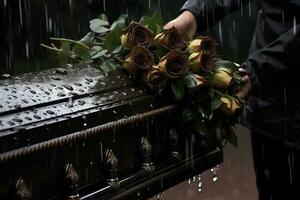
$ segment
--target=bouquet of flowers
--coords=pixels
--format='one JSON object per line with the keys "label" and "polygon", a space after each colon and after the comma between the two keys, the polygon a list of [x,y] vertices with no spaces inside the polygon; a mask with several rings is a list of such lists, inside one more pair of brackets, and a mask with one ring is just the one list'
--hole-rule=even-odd
{"label": "bouquet of flowers", "polygon": [[240,83],[241,77],[238,72],[238,65],[232,62],[216,58],[216,43],[210,36],[198,36],[192,40],[178,31],[175,27],[165,30],[162,29],[163,23],[162,17],[156,12],[152,17],[146,16],[142,17],[139,22],[132,21],[127,25],[128,15],[122,15],[114,22],[110,24],[106,16],[102,14],[97,18],[90,21],[90,28],[91,32],[87,33],[81,40],[77,41],[69,39],[59,38],[49,38],[54,42],[50,46],[41,44],[46,48],[54,52],[62,59],[72,62],[82,62],[95,63],[99,65],[101,69],[108,73],[117,68],[123,68],[132,77],[140,80],[148,87],[152,90],[158,93],[168,89],[172,91],[175,99],[184,107],[182,113],[182,123],[190,123],[198,133],[218,143],[221,147],[228,141],[236,146],[237,140],[234,130],[234,118],[241,112],[242,102],[238,98],[234,97],[234,88]]}

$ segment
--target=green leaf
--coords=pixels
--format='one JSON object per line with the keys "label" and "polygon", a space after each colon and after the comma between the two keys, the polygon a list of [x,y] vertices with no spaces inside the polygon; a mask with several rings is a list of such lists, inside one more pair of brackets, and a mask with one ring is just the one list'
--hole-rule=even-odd
{"label": "green leaf", "polygon": [[91,51],[90,54],[92,57],[92,59],[96,59],[101,57],[107,53],[108,52],[105,48],[104,50],[101,46],[94,46]]}
{"label": "green leaf", "polygon": [[155,12],[151,17],[147,16],[145,16],[141,17],[140,22],[142,24],[152,31],[153,33],[158,34],[161,30],[163,25],[163,21],[162,17],[159,12]]}
{"label": "green leaf", "polygon": [[234,63],[230,61],[226,60],[217,59],[215,62],[214,69],[215,67],[215,70],[222,68],[225,68],[231,71],[232,72],[237,71],[239,67],[239,66]]}
{"label": "green leaf", "polygon": [[142,16],[139,22],[141,24],[145,26],[149,26],[147,25],[151,23],[151,18],[148,16]]}
{"label": "green leaf", "polygon": [[84,44],[88,46],[92,46],[93,44],[94,37],[94,33],[90,32],[88,32],[83,38],[79,40],[79,44],[80,43]]}
{"label": "green leaf", "polygon": [[224,146],[226,142],[226,138],[224,137],[223,126],[223,120],[220,118],[216,119],[215,117],[213,120],[209,122],[208,131],[208,137],[219,146],[222,147]]}
{"label": "green leaf", "polygon": [[196,112],[188,107],[187,107],[183,110],[182,115],[182,123],[185,123],[192,120],[196,115]]}
{"label": "green leaf", "polygon": [[200,117],[195,117],[193,123],[194,121],[193,125],[195,130],[200,134],[204,136],[207,136],[208,132],[207,126],[204,120],[199,118]]}
{"label": "green leaf", "polygon": [[112,30],[116,28],[117,27],[121,29],[124,29],[126,26],[126,21],[128,17],[128,16],[127,14],[123,14],[121,15],[115,20],[111,26],[110,30]]}
{"label": "green leaf", "polygon": [[71,53],[71,42],[67,41],[61,41],[60,44],[61,42],[60,49],[62,50],[58,56],[58,59],[61,64],[63,64],[67,63],[70,57]]}
{"label": "green leaf", "polygon": [[89,49],[88,49],[85,47],[79,44],[75,43],[73,47],[73,50],[76,55],[84,60],[85,60],[85,61],[90,59]]}
{"label": "green leaf", "polygon": [[184,85],[189,88],[193,88],[197,86],[197,82],[196,78],[194,74],[190,73],[191,74],[187,74],[183,79]]}
{"label": "green leaf", "polygon": [[198,110],[202,117],[206,119],[211,120],[213,117],[213,110],[211,108],[211,103],[209,102],[203,102],[200,106],[199,104],[199,108]]}
{"label": "green leaf", "polygon": [[90,24],[94,24],[95,23],[99,25],[100,26],[108,26],[109,24],[110,23],[106,20],[103,20],[98,18],[96,19],[92,19],[90,22]]}
{"label": "green leaf", "polygon": [[90,29],[95,33],[104,33],[108,31],[108,28],[104,27],[110,24],[106,21],[99,19],[94,19],[90,21]]}
{"label": "green leaf", "polygon": [[117,27],[115,29],[108,33],[105,37],[104,43],[103,46],[104,48],[110,51],[112,51],[119,47],[121,44],[121,38],[120,40],[121,33],[121,29]]}
{"label": "green leaf", "polygon": [[183,99],[185,92],[185,90],[182,82],[180,81],[176,81],[178,82],[173,82],[171,85],[172,90],[176,99],[176,100],[181,101],[179,100]]}
{"label": "green leaf", "polygon": [[163,19],[160,13],[159,12],[155,12],[152,16],[151,18],[152,22],[153,23],[161,27],[162,27],[164,23],[163,24]]}
{"label": "green leaf", "polygon": [[218,109],[222,104],[221,100],[218,98],[216,97],[212,99],[211,104],[211,109],[212,111]]}
{"label": "green leaf", "polygon": [[120,46],[118,47],[112,51],[112,54],[118,54],[124,49],[122,48],[124,47]]}
{"label": "green leaf", "polygon": [[118,68],[118,66],[116,62],[111,58],[112,59],[108,59],[101,63],[100,68],[106,73],[107,73],[114,70]]}
{"label": "green leaf", "polygon": [[236,134],[235,131],[234,127],[230,126],[229,126],[224,129],[226,130],[224,130],[226,135],[225,136],[227,141],[233,145],[233,146],[238,147],[238,139]]}
{"label": "green leaf", "polygon": [[233,78],[236,83],[241,84],[242,75],[241,77],[241,75],[237,73],[233,73]]}

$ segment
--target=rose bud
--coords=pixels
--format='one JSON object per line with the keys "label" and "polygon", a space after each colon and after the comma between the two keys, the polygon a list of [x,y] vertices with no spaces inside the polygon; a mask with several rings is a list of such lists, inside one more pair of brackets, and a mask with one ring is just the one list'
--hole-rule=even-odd
{"label": "rose bud", "polygon": [[185,42],[183,37],[174,26],[169,29],[165,30],[161,33],[156,36],[154,40],[155,40],[155,44],[158,46],[161,46],[169,50],[169,49],[173,49],[180,50],[186,47]]}
{"label": "rose bud", "polygon": [[188,59],[186,55],[180,52],[175,50],[171,50],[171,51],[161,58],[158,65],[161,70],[165,73],[168,78],[174,79],[178,78],[187,73],[188,69]]}
{"label": "rose bud", "polygon": [[227,115],[230,116],[238,114],[241,112],[241,103],[236,99],[232,97],[226,97],[224,96],[220,98],[220,99],[222,103],[221,107],[220,107],[223,112]]}
{"label": "rose bud", "polygon": [[192,53],[189,57],[189,64],[190,68],[193,73],[208,72],[213,68],[213,60],[211,55],[207,53],[201,51],[201,52]]}
{"label": "rose bud", "polygon": [[157,91],[161,91],[166,87],[167,83],[167,78],[164,72],[159,68],[155,66],[154,66],[151,68],[146,72],[144,74],[143,79],[144,77],[144,82],[153,90]]}
{"label": "rose bud", "polygon": [[121,37],[121,45],[126,48],[131,48],[136,45],[138,45],[145,46],[146,48],[150,47],[153,43],[154,39],[154,35],[150,30],[143,26],[135,22],[131,22],[131,23],[128,27],[124,29],[122,34]]}
{"label": "rose bud", "polygon": [[213,57],[216,53],[216,46],[215,42],[211,37],[207,36],[203,36],[193,40],[189,45],[188,48],[189,52],[198,52],[203,51],[207,53],[212,55]]}
{"label": "rose bud", "polygon": [[221,68],[217,70],[216,70],[213,75],[213,86],[218,89],[225,91],[226,90],[231,86],[233,82],[233,78],[230,71],[225,68]]}
{"label": "rose bud", "polygon": [[192,99],[193,100],[198,102],[207,99],[209,97],[208,93],[209,85],[208,81],[203,77],[199,75],[195,74],[196,82],[196,87],[191,89],[190,91],[190,95]]}
{"label": "rose bud", "polygon": [[126,56],[124,63],[124,68],[130,73],[134,73],[134,72],[146,70],[153,66],[153,58],[150,51],[145,48],[145,47],[137,45],[138,46],[134,46],[130,53]]}

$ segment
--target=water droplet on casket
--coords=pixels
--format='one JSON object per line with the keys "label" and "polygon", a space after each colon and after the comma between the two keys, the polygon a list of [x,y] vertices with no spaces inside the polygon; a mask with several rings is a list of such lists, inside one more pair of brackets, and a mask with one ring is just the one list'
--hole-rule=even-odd
{"label": "water droplet on casket", "polygon": [[90,83],[93,82],[93,79],[88,77],[84,77],[86,78],[84,79]]}
{"label": "water droplet on casket", "polygon": [[26,104],[29,102],[25,99],[22,99],[22,102]]}
{"label": "water droplet on casket", "polygon": [[82,86],[82,84],[77,82],[75,82],[74,85],[78,86]]}
{"label": "water droplet on casket", "polygon": [[86,102],[82,100],[79,100],[78,103],[78,105],[82,106],[82,105],[86,104]]}
{"label": "water droplet on casket", "polygon": [[33,119],[28,116],[27,116],[23,118],[29,121],[31,121]]}
{"label": "water droplet on casket", "polygon": [[66,94],[62,92],[60,92],[56,95],[59,97],[63,97],[67,95]]}
{"label": "water droplet on casket", "polygon": [[63,85],[63,87],[64,87],[68,90],[73,91],[74,90],[72,86],[68,85]]}
{"label": "water droplet on casket", "polygon": [[55,73],[58,74],[63,75],[67,75],[68,73],[69,72],[65,69],[63,68],[59,68],[55,70]]}
{"label": "water droplet on casket", "polygon": [[33,117],[37,119],[41,119],[42,118],[38,115],[34,115]]}
{"label": "water droplet on casket", "polygon": [[51,115],[56,114],[51,110],[47,110],[46,113],[51,114]]}
{"label": "water droplet on casket", "polygon": [[13,118],[12,120],[16,122],[21,123],[23,122],[23,120],[18,118]]}

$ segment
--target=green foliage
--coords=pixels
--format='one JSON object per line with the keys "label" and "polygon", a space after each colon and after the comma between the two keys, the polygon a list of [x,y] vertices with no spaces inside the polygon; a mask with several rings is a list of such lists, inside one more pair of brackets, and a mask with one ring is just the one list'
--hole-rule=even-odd
{"label": "green foliage", "polygon": [[219,98],[215,97],[211,100],[211,111],[218,109],[222,104],[221,100]]}
{"label": "green foliage", "polygon": [[183,110],[182,117],[182,123],[186,123],[192,120],[197,115],[196,111],[190,108],[191,107],[187,107]]}
{"label": "green foliage", "polygon": [[195,75],[191,73],[187,74],[183,79],[184,85],[188,88],[193,88],[197,86],[197,81]]}
{"label": "green foliage", "polygon": [[163,24],[163,20],[162,17],[159,12],[155,12],[151,17],[147,16],[145,16],[141,17],[140,22],[142,24],[152,31],[153,33],[157,34],[161,32]]}
{"label": "green foliage", "polygon": [[215,62],[214,67],[215,71],[216,70],[223,68],[230,70],[230,72],[233,72],[238,71],[239,66],[234,63],[230,61],[226,60],[217,59]]}
{"label": "green foliage", "polygon": [[183,99],[185,94],[185,91],[184,86],[182,81],[176,81],[178,82],[173,82],[171,85],[172,90],[174,95],[176,99],[177,100],[179,101]]}
{"label": "green foliage", "polygon": [[110,28],[110,30],[112,30],[116,28],[123,29],[126,27],[126,21],[128,17],[128,16],[127,14],[123,14],[119,16],[113,23]]}
{"label": "green foliage", "polygon": [[235,132],[235,130],[233,126],[227,126],[227,128],[226,126],[224,130],[225,132],[225,137],[227,141],[231,144],[236,147],[238,147],[238,140],[237,136]]}
{"label": "green foliage", "polygon": [[106,35],[104,40],[103,47],[109,51],[112,51],[119,47],[120,47],[121,43],[120,36],[121,38],[121,29],[118,27],[117,27],[111,31]]}
{"label": "green foliage", "polygon": [[95,46],[91,48],[90,56],[91,56],[93,60],[100,58],[108,52],[108,50],[104,49],[102,48],[104,47],[99,46]]}
{"label": "green foliage", "polygon": [[83,38],[79,40],[79,44],[80,43],[84,44],[88,46],[92,46],[94,43],[94,38],[95,36],[93,32],[88,32]]}
{"label": "green foliage", "polygon": [[111,59],[108,59],[101,63],[100,67],[105,73],[109,73],[109,72],[114,70],[118,68],[118,64],[116,62],[113,58],[109,58]]}
{"label": "green foliage", "polygon": [[93,31],[95,33],[104,33],[108,32],[109,29],[106,27],[109,25],[108,21],[107,21],[100,19],[94,19],[90,21],[90,27],[91,31]]}

